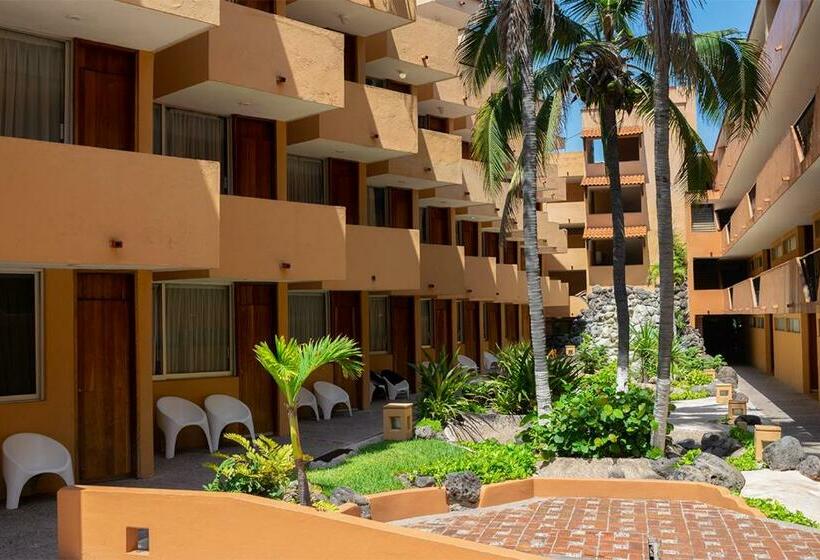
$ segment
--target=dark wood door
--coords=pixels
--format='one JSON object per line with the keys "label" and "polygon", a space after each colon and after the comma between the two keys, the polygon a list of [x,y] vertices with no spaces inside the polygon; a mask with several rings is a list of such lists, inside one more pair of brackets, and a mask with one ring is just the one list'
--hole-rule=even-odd
{"label": "dark wood door", "polygon": [[495,353],[497,346],[501,346],[501,315],[500,304],[496,303],[485,303],[486,322],[485,329],[486,338],[488,342],[488,351]]}
{"label": "dark wood door", "polygon": [[429,207],[426,209],[429,223],[429,243],[434,244],[439,244],[448,245],[451,243],[450,220],[450,213],[448,208]]}
{"label": "dark wood door", "polygon": [[234,285],[235,309],[235,331],[236,365],[239,382],[239,397],[251,409],[256,432],[277,432],[277,400],[276,387],[271,376],[261,366],[256,359],[253,349],[256,344],[265,341],[272,345],[276,326],[276,303],[275,286],[270,284],[242,284],[238,283]]}
{"label": "dark wood door", "polygon": [[[331,334],[335,336],[346,335],[361,345],[361,317],[360,296],[359,292],[331,292],[330,298],[331,312]],[[334,383],[347,391],[353,407],[361,407],[360,381],[343,376],[340,368],[334,364]]]}
{"label": "dark wood door", "polygon": [[413,200],[412,191],[407,189],[389,188],[389,204],[390,218],[389,223],[390,227],[408,229],[413,229]]}
{"label": "dark wood door", "polygon": [[235,3],[259,10],[274,14],[276,13],[276,0],[231,0]]}
{"label": "dark wood door", "polygon": [[494,232],[483,232],[483,257],[492,257],[498,260],[499,254],[499,234]]}
{"label": "dark wood door", "polygon": [[346,207],[346,224],[359,224],[359,163],[350,161],[335,159],[328,159],[330,201],[331,205]]}
{"label": "dark wood door", "polygon": [[357,37],[354,35],[344,34],[344,81],[358,82],[358,65],[357,42]]}
{"label": "dark wood door", "polygon": [[97,481],[121,478],[133,475],[135,460],[134,442],[135,426],[135,406],[133,276],[128,274],[80,273],[77,277],[76,339],[77,344],[78,426],[78,471],[80,481]]}
{"label": "dark wood door", "polygon": [[74,73],[75,105],[75,143],[86,146],[133,151],[135,146],[136,79],[136,65],[135,52],[77,40],[74,44],[74,54],[75,69]]}
{"label": "dark wood door", "polygon": [[463,329],[464,333],[464,353],[478,364],[480,357],[480,325],[479,306],[478,302],[464,301],[464,308]]}
{"label": "dark wood door", "polygon": [[452,354],[452,306],[450,300],[434,300],[434,345],[437,352],[443,350],[449,354]]}
{"label": "dark wood door", "polygon": [[238,116],[233,116],[232,121],[233,145],[233,195],[269,199],[276,199],[276,127],[275,122]]}
{"label": "dark wood door", "polygon": [[504,264],[518,264],[518,249],[516,241],[506,241],[504,245]]}
{"label": "dark wood door", "polygon": [[391,342],[393,358],[393,369],[409,381],[411,392],[416,392],[416,378],[414,369],[409,365],[415,363],[415,337],[413,303],[413,299],[409,297],[390,296],[390,312]]}
{"label": "dark wood door", "polygon": [[458,224],[461,230],[461,239],[465,252],[465,256],[479,256],[478,245],[478,223],[467,221],[459,221]]}
{"label": "dark wood door", "polygon": [[517,342],[520,336],[519,319],[519,310],[518,305],[510,304],[505,304],[504,309],[505,323],[506,339],[511,342]]}

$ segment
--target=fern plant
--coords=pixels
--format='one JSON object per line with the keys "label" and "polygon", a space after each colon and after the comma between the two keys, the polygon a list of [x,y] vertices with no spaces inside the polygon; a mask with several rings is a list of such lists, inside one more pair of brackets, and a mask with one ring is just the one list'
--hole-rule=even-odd
{"label": "fern plant", "polygon": [[210,463],[205,465],[216,473],[214,479],[203,488],[208,491],[237,492],[272,498],[281,498],[286,487],[292,478],[295,466],[292,445],[282,445],[261,434],[252,442],[240,434],[228,433],[225,438],[238,444],[244,449],[243,453],[225,454],[220,452],[213,454],[218,458],[222,459],[220,463]]}
{"label": "fern plant", "polygon": [[441,349],[435,359],[425,352],[426,361],[413,367],[420,376],[422,392],[418,405],[419,415],[424,418],[438,421],[443,425],[459,419],[467,412],[474,411],[477,406],[469,400],[475,380],[475,374],[471,370],[464,367],[447,352]]}

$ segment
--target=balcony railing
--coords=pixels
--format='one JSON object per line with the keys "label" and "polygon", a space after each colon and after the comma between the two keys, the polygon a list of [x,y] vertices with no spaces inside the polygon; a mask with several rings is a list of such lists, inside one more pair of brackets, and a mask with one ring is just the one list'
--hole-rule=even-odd
{"label": "balcony railing", "polygon": [[803,256],[791,259],[754,277],[741,281],[727,289],[727,312],[739,314],[786,313],[813,312],[817,302],[817,281],[820,270],[820,249]]}

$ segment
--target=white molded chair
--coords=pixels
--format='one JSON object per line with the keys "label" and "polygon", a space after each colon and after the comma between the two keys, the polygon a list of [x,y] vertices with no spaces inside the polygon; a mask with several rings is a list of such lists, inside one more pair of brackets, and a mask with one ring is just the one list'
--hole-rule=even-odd
{"label": "white molded chair", "polygon": [[409,399],[410,395],[410,387],[409,382],[396,373],[388,370],[383,370],[381,376],[385,383],[388,395],[388,400],[395,400],[402,394]]}
{"label": "white molded chair", "polygon": [[322,411],[325,420],[330,420],[334,406],[338,404],[342,404],[346,405],[350,416],[352,416],[352,410],[349,396],[345,390],[331,383],[318,381],[314,384],[313,389],[317,398],[318,404]]}
{"label": "white molded chair", "polygon": [[204,405],[210,432],[210,439],[215,449],[219,449],[221,433],[228,424],[235,423],[240,423],[246,426],[252,440],[256,438],[251,411],[242,401],[231,396],[222,394],[214,394],[205,398]]}
{"label": "white molded chair", "polygon": [[465,355],[459,355],[457,359],[460,365],[465,368],[470,369],[474,371],[478,371],[478,366],[474,360],[469,357]]}
{"label": "white molded chair", "polygon": [[296,403],[297,409],[306,406],[313,410],[317,421],[321,420],[320,419],[316,397],[308,390],[302,387],[297,395]]}
{"label": "white molded chair", "polygon": [[484,351],[482,355],[483,361],[483,367],[484,371],[491,371],[495,370],[498,366],[498,361],[496,356],[489,352]]}
{"label": "white molded chair", "polygon": [[199,406],[188,400],[173,396],[160,397],[156,403],[157,411],[157,424],[165,436],[165,456],[168,460],[175,456],[175,446],[178,433],[186,426],[199,426],[205,434],[209,450],[212,454],[215,451],[206,414]]}
{"label": "white molded chair", "polygon": [[37,433],[18,433],[8,437],[2,444],[2,458],[3,474],[6,487],[6,508],[11,510],[18,508],[20,496],[26,482],[36,475],[48,473],[57,474],[70,486],[74,485],[74,480],[72,460],[68,451],[62,444],[51,438]]}

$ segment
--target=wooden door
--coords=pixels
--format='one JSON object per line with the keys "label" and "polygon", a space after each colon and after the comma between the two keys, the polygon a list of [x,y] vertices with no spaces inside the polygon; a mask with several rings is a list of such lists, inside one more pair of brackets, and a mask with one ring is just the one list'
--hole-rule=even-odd
{"label": "wooden door", "polygon": [[233,195],[268,199],[276,199],[276,122],[239,116],[233,116],[232,121],[233,147]]}
{"label": "wooden door", "polygon": [[463,331],[464,333],[464,353],[478,364],[480,361],[480,325],[479,306],[478,302],[466,301],[464,303]]}
{"label": "wooden door", "polygon": [[443,350],[449,354],[452,354],[452,306],[450,300],[434,300],[434,345],[436,352]]}
{"label": "wooden door", "polygon": [[494,232],[483,232],[483,257],[492,257],[498,260],[499,254],[499,234]]}
{"label": "wooden door", "polygon": [[513,304],[505,304],[504,307],[505,325],[506,339],[510,342],[517,342],[520,336],[519,319],[519,310],[517,305]]}
{"label": "wooden door", "polygon": [[97,273],[78,273],[77,278],[76,339],[77,343],[78,425],[78,471],[80,481],[98,481],[127,477],[134,474],[135,454],[135,405],[133,276],[129,274]]}
{"label": "wooden door", "polygon": [[234,285],[236,366],[239,383],[239,398],[251,409],[256,432],[277,432],[277,398],[276,387],[271,376],[261,366],[256,359],[253,349],[256,344],[263,341],[272,344],[276,326],[276,305],[275,284],[248,284],[238,283]]}
{"label": "wooden door", "polygon": [[[361,344],[361,317],[360,292],[339,292],[331,292],[330,298],[331,312],[331,336],[345,335]],[[344,377],[339,367],[334,365],[334,383],[347,391],[353,408],[361,407],[361,397],[360,393],[361,381]]]}
{"label": "wooden door", "polygon": [[518,249],[516,241],[506,241],[504,245],[504,264],[518,264]]}
{"label": "wooden door", "polygon": [[818,393],[818,374],[817,323],[817,314],[807,314],[805,323],[808,328],[808,348],[809,352],[808,363],[808,388],[810,393]]}
{"label": "wooden door", "polygon": [[359,166],[357,162],[335,159],[328,159],[330,205],[346,207],[346,224],[359,224]]}
{"label": "wooden door", "polygon": [[485,303],[486,322],[485,329],[486,339],[488,342],[488,352],[495,353],[497,346],[501,346],[501,315],[500,304],[496,303]]}
{"label": "wooden door", "polygon": [[459,221],[458,223],[461,230],[461,239],[465,252],[465,256],[479,256],[478,245],[478,223],[467,221]]}
{"label": "wooden door", "polygon": [[428,207],[426,208],[429,224],[429,243],[447,245],[451,244],[450,225],[450,213],[448,208]]}
{"label": "wooden door", "polygon": [[75,136],[75,144],[104,148],[133,151],[135,146],[136,76],[136,59],[133,51],[76,40],[74,46]]}
{"label": "wooden door", "polygon": [[409,365],[415,363],[415,335],[413,305],[413,297],[390,296],[390,315],[391,341],[393,360],[393,369],[409,381],[411,394],[416,392],[416,377],[414,369]]}
{"label": "wooden door", "polygon": [[358,82],[358,67],[357,44],[357,37],[354,35],[344,34],[344,81]]}
{"label": "wooden door", "polygon": [[388,188],[390,220],[389,218],[389,226],[394,228],[413,229],[413,198],[412,191],[407,189],[393,188]]}
{"label": "wooden door", "polygon": [[276,13],[276,0],[231,0],[235,3],[259,10],[274,14]]}

